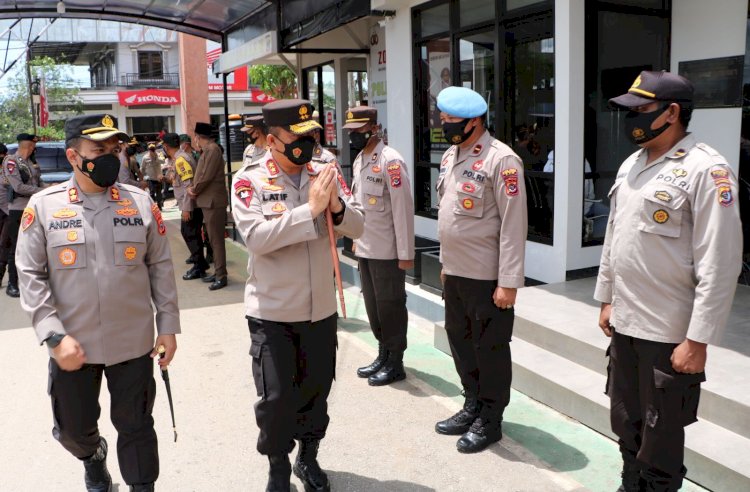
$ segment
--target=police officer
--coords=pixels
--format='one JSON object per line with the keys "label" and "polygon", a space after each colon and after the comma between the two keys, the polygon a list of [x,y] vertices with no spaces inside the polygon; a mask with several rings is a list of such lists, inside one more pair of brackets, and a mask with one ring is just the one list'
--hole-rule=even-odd
{"label": "police officer", "polygon": [[[71,454],[83,461],[87,491],[106,491],[111,489],[111,478],[106,466],[107,442],[99,433],[97,421],[100,413],[98,400],[102,377],[106,377],[111,399],[111,419],[118,432],[117,451],[121,474],[132,491],[152,491],[159,472],[157,441],[151,414],[155,395],[152,358],[156,355],[155,346],[164,345],[167,355],[158,363],[166,367],[176,351],[175,334],[180,332],[176,288],[166,229],[160,211],[143,189],[116,183],[120,165],[118,139],[123,136],[114,117],[100,114],[73,117],[65,123],[67,157],[75,174],[68,182],[53,186],[33,196],[23,213],[17,259],[21,289],[21,305],[30,314],[39,343],[45,342],[50,350],[49,385],[54,421],[53,435]],[[158,335],[154,343],[154,305]]]}
{"label": "police officer", "polygon": [[368,378],[368,384],[375,386],[386,385],[406,377],[403,365],[403,354],[407,346],[407,331],[408,315],[406,306],[405,271],[414,265],[414,208],[410,182],[402,156],[394,149],[386,145],[379,136],[376,107],[358,106],[348,110],[345,128],[350,131],[351,146],[359,152],[353,164],[353,177],[352,191],[365,210],[365,229],[363,235],[354,242],[358,259],[365,305],[372,331],[379,344],[378,356],[372,363],[357,370],[358,377]]}
{"label": "police officer", "polygon": [[263,107],[263,115],[269,130],[268,141],[269,149],[262,160],[244,166],[235,176],[232,187],[233,216],[249,252],[248,270],[249,274],[245,292],[246,313],[250,331],[253,374],[259,400],[255,406],[256,421],[260,429],[257,450],[269,457],[270,469],[267,491],[290,491],[291,466],[288,455],[294,447],[294,439],[301,441],[293,472],[305,483],[305,490],[330,490],[328,478],[317,462],[318,446],[328,427],[327,400],[334,376],[337,340],[337,318],[333,279],[333,268],[324,214],[325,208],[331,209],[335,231],[354,238],[361,235],[364,221],[360,206],[353,200],[345,202],[346,195],[337,185],[335,166],[311,163],[315,141],[309,133],[320,125],[311,118],[312,107],[308,100],[291,99],[272,102]]}
{"label": "police officer", "polygon": [[477,453],[502,438],[501,424],[504,410],[509,402],[512,371],[510,345],[513,327],[516,290],[524,285],[524,261],[527,230],[527,212],[522,162],[510,147],[491,137],[483,124],[488,105],[478,93],[464,87],[447,87],[438,94],[437,102],[445,138],[452,145],[443,155],[437,185],[439,200],[438,231],[440,243],[446,315],[445,325],[455,365],[460,377],[466,399],[461,411],[436,425],[437,433],[462,436],[457,443],[458,452]]}
{"label": "police officer", "polygon": [[205,277],[209,266],[204,256],[201,234],[201,229],[203,222],[202,210],[196,206],[194,201],[187,193],[187,189],[192,183],[196,164],[192,156],[179,148],[179,136],[175,133],[167,133],[163,139],[163,144],[167,157],[167,163],[170,169],[168,177],[172,182],[176,201],[181,213],[181,234],[190,252],[193,266],[190,270],[183,275],[183,280],[191,280]]}
{"label": "police officer", "polygon": [[243,153],[243,167],[263,157],[267,150],[267,128],[264,123],[262,115],[253,115],[245,118],[244,125],[240,130],[247,133],[250,143],[245,149]]}
{"label": "police officer", "polygon": [[163,179],[162,168],[163,160],[157,155],[155,144],[151,143],[148,146],[148,151],[143,157],[141,163],[141,171],[148,184],[150,191],[151,198],[156,202],[160,210],[163,208],[163,204],[162,183]]}
{"label": "police officer", "polygon": [[[10,246],[9,242],[8,197],[8,181],[3,171],[2,166],[0,166],[0,287],[2,283],[6,271]],[[4,160],[8,153],[8,149],[4,144],[0,143],[0,163]]]}
{"label": "police officer", "polygon": [[741,228],[738,214],[736,177],[724,157],[686,132],[693,110],[693,85],[686,79],[674,73],[642,71],[627,93],[610,100],[610,105],[627,112],[623,124],[627,138],[641,148],[622,163],[610,193],[610,213],[594,299],[602,302],[599,326],[610,339],[607,392],[611,400],[612,430],[618,437],[624,463],[620,491],[677,491],[684,477],[684,426],[695,423],[701,384],[705,379],[706,347],[719,341],[729,315],[741,263]]}
{"label": "police officer", "polygon": [[136,169],[140,174],[135,157],[135,149],[132,145],[121,142],[119,158],[121,165],[118,175],[117,183],[126,184],[144,189],[148,188],[148,183],[144,181],[137,181],[137,176]]}
{"label": "police officer", "polygon": [[6,187],[9,204],[8,209],[8,267],[9,279],[5,294],[11,297],[19,298],[18,277],[15,261],[15,254],[22,214],[31,196],[35,193],[42,190],[38,165],[33,164],[30,159],[35,149],[37,136],[26,133],[22,133],[17,136],[18,146],[16,153],[5,157],[2,164],[4,177],[9,181]]}
{"label": "police officer", "polygon": [[201,154],[193,148],[191,138],[188,134],[179,134],[180,145],[180,149],[187,153],[192,155],[195,161],[197,162]]}
{"label": "police officer", "polygon": [[208,235],[212,248],[214,260],[214,274],[208,277],[202,278],[204,282],[210,283],[209,289],[213,291],[226,287],[228,282],[227,277],[225,241],[226,208],[228,201],[224,177],[224,161],[221,150],[212,137],[212,128],[210,124],[198,122],[195,127],[196,141],[200,147],[201,153],[192,185],[187,188],[188,193],[196,202],[197,206],[202,209]]}

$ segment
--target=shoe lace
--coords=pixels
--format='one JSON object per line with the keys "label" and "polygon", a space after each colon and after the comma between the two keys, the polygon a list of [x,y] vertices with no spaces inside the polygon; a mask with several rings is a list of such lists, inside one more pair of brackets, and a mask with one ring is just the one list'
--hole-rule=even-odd
{"label": "shoe lace", "polygon": [[470,427],[470,432],[481,435],[484,435],[485,431],[485,428],[484,423],[481,417],[477,417],[474,421]]}

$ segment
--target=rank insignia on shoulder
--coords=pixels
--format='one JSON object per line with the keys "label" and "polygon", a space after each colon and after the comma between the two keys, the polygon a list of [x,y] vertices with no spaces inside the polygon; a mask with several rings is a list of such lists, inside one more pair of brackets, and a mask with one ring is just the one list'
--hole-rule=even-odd
{"label": "rank insignia on shoulder", "polygon": [[664,190],[659,190],[654,193],[654,197],[664,202],[668,203],[672,201],[673,197],[670,193]]}
{"label": "rank insignia on shoulder", "polygon": [[35,213],[33,208],[28,207],[24,209],[23,214],[21,220],[21,227],[22,231],[27,230],[33,223],[35,219]]}
{"label": "rank insignia on shoulder", "polygon": [[669,216],[668,212],[663,209],[658,209],[660,210],[655,211],[653,215],[653,217],[654,221],[660,224],[664,224],[665,223],[669,220]]}
{"label": "rank insignia on shoulder", "polygon": [[719,202],[721,206],[728,207],[733,205],[734,201],[731,186],[727,185],[721,185],[717,187],[718,197]]}
{"label": "rank insignia on shoulder", "polygon": [[75,203],[80,201],[78,192],[77,188],[73,187],[68,190],[69,200],[70,203]]}
{"label": "rank insignia on shoulder", "polygon": [[371,161],[376,161],[378,157],[378,153],[374,153],[371,158]]}
{"label": "rank insignia on shoulder", "polygon": [[685,149],[681,148],[677,150],[674,155],[676,157],[683,157],[687,153]]}
{"label": "rank insignia on shoulder", "polygon": [[234,185],[235,193],[240,200],[244,203],[246,207],[249,207],[252,199],[253,193],[253,189],[250,180],[242,179],[237,181]]}
{"label": "rank insignia on shoulder", "polygon": [[316,147],[314,151],[314,155],[316,156],[320,156],[322,153],[322,151],[320,147]]}
{"label": "rank insignia on shoulder", "polygon": [[476,144],[478,145],[475,145],[472,151],[472,155],[476,155],[480,154],[483,149],[483,146],[480,144]]}
{"label": "rank insignia on shoulder", "polygon": [[66,208],[63,208],[53,213],[53,217],[56,218],[60,218],[62,219],[75,217],[78,213],[74,211]]}
{"label": "rank insignia on shoulder", "polygon": [[476,171],[481,170],[483,166],[483,160],[479,160],[475,162],[474,162],[472,166],[472,169]]}
{"label": "rank insignia on shoulder", "polygon": [[280,172],[278,165],[273,160],[269,159],[266,163],[266,167],[268,171],[271,176],[277,176]]}
{"label": "rank insignia on shoulder", "polygon": [[676,176],[674,177],[681,178],[685,177],[689,174],[688,173],[685,169],[680,168],[672,169],[672,173]]}
{"label": "rank insignia on shoulder", "polygon": [[65,248],[59,253],[58,257],[61,264],[65,266],[70,266],[76,263],[77,255],[76,251],[70,248]]}
{"label": "rank insignia on shoulder", "polygon": [[158,233],[163,236],[166,234],[166,227],[164,223],[162,215],[157,204],[152,204],[151,208],[152,214],[155,220],[156,220]]}
{"label": "rank insignia on shoulder", "polygon": [[120,193],[118,188],[112,187],[110,189],[110,194],[111,200],[116,201],[120,201]]}

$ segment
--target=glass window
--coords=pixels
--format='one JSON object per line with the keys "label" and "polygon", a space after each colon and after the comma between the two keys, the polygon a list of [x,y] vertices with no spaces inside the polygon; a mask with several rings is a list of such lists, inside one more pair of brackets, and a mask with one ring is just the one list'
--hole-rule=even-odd
{"label": "glass window", "polygon": [[509,11],[512,10],[530,6],[534,4],[542,3],[546,0],[507,0],[507,8]]}
{"label": "glass window", "polygon": [[154,51],[139,51],[138,56],[139,78],[163,78],[163,70],[162,53]]}
{"label": "glass window", "polygon": [[495,52],[495,36],[493,31],[471,35],[459,40],[460,68],[460,85],[470,88],[481,94],[488,103],[488,111],[485,123],[487,128],[494,134],[495,120],[495,111],[494,102],[496,98],[494,92],[495,70],[494,56]]}
{"label": "glass window", "polygon": [[461,26],[467,26],[490,21],[493,21],[495,16],[495,0],[460,0],[460,14],[459,12]]}
{"label": "glass window", "polygon": [[353,107],[359,105],[367,105],[369,100],[368,95],[368,80],[366,71],[350,71],[348,74],[348,92],[349,96],[348,107]]}
{"label": "glass window", "polygon": [[319,80],[317,67],[310,69],[306,69],[307,75],[306,73],[307,91],[306,98],[311,101],[313,107],[320,111],[319,98],[318,96]]}
{"label": "glass window", "polygon": [[449,31],[449,21],[450,17],[449,12],[449,6],[447,2],[445,4],[421,11],[421,36],[425,37],[444,32]]}
{"label": "glass window", "polygon": [[335,72],[333,64],[322,66],[323,105],[323,110],[321,115],[324,119],[324,137],[321,139],[325,146],[337,147],[336,128],[336,93]]}

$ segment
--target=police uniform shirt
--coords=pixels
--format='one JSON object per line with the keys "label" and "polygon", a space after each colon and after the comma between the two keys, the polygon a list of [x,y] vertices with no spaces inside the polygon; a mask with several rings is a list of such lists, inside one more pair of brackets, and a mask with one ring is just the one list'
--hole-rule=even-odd
{"label": "police uniform shirt", "polygon": [[158,181],[162,175],[162,171],[161,168],[162,162],[156,154],[153,158],[150,153],[146,153],[142,158],[141,167],[141,171],[144,176],[144,178],[149,180]]}
{"label": "police uniform shirt", "polygon": [[408,174],[401,155],[394,149],[385,145],[381,139],[371,154],[360,152],[353,164],[353,178],[352,192],[363,206],[365,213],[365,229],[363,235],[355,241],[357,257],[388,260],[395,259],[408,261],[414,259],[414,206]]}
{"label": "police uniform shirt", "polygon": [[130,159],[127,155],[124,158],[120,157],[121,163],[120,168],[118,174],[117,182],[123,184],[127,184],[133,186],[138,187],[139,183],[133,176],[131,169]]}
{"label": "police uniform shirt", "polygon": [[40,343],[51,334],[69,334],[79,342],[86,353],[87,363],[111,365],[142,356],[154,347],[154,315],[152,303],[156,310],[157,331],[160,335],[180,333],[180,328],[175,279],[166,229],[159,210],[145,191],[126,185],[115,185],[107,189],[98,208],[93,197],[85,196],[73,178],[68,182],[53,186],[33,196],[22,216],[16,260],[21,291],[21,305],[30,315]]}
{"label": "police uniform shirt", "polygon": [[717,343],[727,322],[741,266],[742,239],[738,208],[735,204],[738,188],[735,176],[724,157],[705,144],[697,143],[692,135],[688,135],[663,156],[648,165],[646,150],[638,150],[622,164],[610,193],[610,214],[594,299],[612,305],[611,323],[620,334],[665,343],[682,343],[686,338],[703,343]]}
{"label": "police uniform shirt", "polygon": [[43,189],[40,185],[40,170],[30,161],[25,159],[16,153],[8,156],[4,159],[2,165],[4,175],[8,182],[8,186],[12,188],[15,194],[15,198],[9,203],[9,210],[23,210],[26,206],[31,195]]}
{"label": "police uniform shirt", "polygon": [[253,144],[249,144],[245,149],[243,153],[243,167],[253,163],[258,162],[265,155],[267,148],[259,147]]}
{"label": "police uniform shirt", "polygon": [[[273,159],[269,150],[260,164],[244,167],[234,177],[232,187],[232,211],[236,225],[248,249],[248,278],[245,291],[246,315],[261,319],[280,322],[318,321],[336,313],[332,259],[324,214],[313,219],[308,203],[310,185],[324,166],[313,162],[305,166],[301,173],[299,187],[293,181]],[[335,232],[354,238],[362,234],[364,220],[360,205],[354,199],[347,202],[342,222],[334,227]],[[339,185],[339,195],[343,200],[348,197]]]}
{"label": "police uniform shirt", "polygon": [[0,211],[4,212],[6,215],[9,213],[8,190],[9,183],[7,178],[4,172],[4,166],[0,165]]}
{"label": "police uniform shirt", "polygon": [[174,178],[173,183],[174,194],[179,209],[183,212],[192,212],[195,206],[194,200],[187,194],[187,188],[191,186],[194,176],[195,162],[191,155],[179,149],[173,158],[168,159],[169,165],[174,168],[173,173]]}
{"label": "police uniform shirt", "polygon": [[511,148],[493,138],[485,131],[473,148],[460,154],[457,146],[450,147],[443,156],[437,186],[439,197],[438,234],[441,245],[440,256],[444,272],[449,275],[481,280],[498,280],[498,286],[509,288],[519,288],[524,286],[524,263],[527,232],[527,214],[523,164]]}

